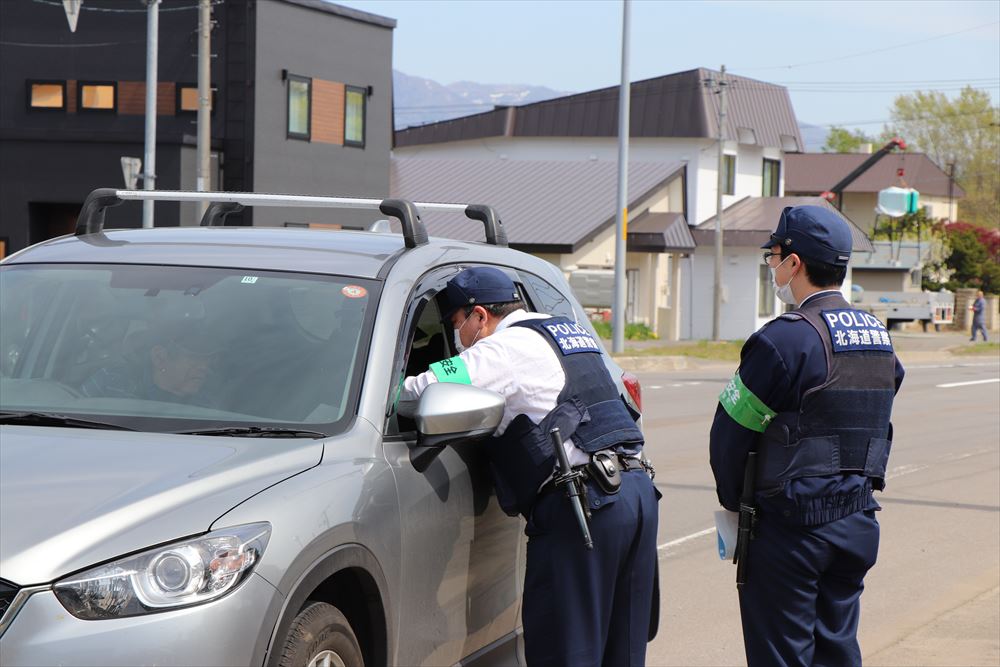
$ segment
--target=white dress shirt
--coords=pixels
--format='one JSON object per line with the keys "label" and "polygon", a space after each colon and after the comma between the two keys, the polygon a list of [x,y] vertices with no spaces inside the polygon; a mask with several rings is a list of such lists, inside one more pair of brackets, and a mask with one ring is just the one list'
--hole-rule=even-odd
{"label": "white dress shirt", "polygon": [[[517,310],[503,318],[490,336],[480,339],[459,355],[465,364],[472,385],[499,393],[505,397],[505,409],[496,435],[501,435],[516,416],[523,413],[537,425],[556,406],[558,397],[565,385],[565,375],[562,365],[550,343],[537,332],[523,327],[510,327],[513,323],[534,319],[548,319],[548,315]],[[429,384],[438,381],[432,370],[416,376],[407,377],[400,395],[399,410],[401,414],[411,413],[420,395]],[[571,439],[565,439],[564,445],[570,464],[574,466],[587,463],[590,459],[586,453],[574,446]]]}

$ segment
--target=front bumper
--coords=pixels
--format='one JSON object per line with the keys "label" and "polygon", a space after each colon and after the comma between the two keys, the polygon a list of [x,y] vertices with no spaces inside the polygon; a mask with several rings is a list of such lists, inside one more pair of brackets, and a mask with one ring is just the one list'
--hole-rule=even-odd
{"label": "front bumper", "polygon": [[267,645],[281,605],[281,596],[268,582],[254,573],[235,591],[216,601],[178,610],[120,619],[100,620],[80,620],[68,613],[51,590],[39,591],[29,597],[0,638],[0,665],[7,667],[30,667],[54,665],[129,667],[141,665],[212,666],[263,665]]}

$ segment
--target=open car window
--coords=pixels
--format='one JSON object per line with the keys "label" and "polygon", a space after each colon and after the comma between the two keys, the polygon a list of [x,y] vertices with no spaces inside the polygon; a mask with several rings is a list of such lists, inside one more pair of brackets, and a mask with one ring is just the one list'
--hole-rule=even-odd
{"label": "open car window", "polygon": [[375,281],[332,276],[192,267],[117,265],[16,265],[0,268],[0,410],[80,416],[142,430],[171,432],[230,427],[293,425],[328,434],[338,433],[353,415],[360,380],[356,377],[379,286]]}

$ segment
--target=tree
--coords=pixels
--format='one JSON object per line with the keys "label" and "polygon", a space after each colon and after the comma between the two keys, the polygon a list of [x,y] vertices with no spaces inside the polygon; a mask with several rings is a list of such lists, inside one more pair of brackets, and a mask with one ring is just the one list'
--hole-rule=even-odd
{"label": "tree", "polygon": [[835,153],[855,153],[864,144],[875,144],[877,140],[867,135],[859,129],[852,132],[844,128],[836,126],[831,126],[827,135],[825,144],[822,148],[822,152]]}
{"label": "tree", "polygon": [[962,287],[976,287],[991,293],[1000,292],[1000,230],[986,228],[961,222],[944,225],[944,236],[948,251],[944,264],[951,274],[946,286],[950,289]]}
{"label": "tree", "polygon": [[897,97],[891,112],[893,124],[889,131],[903,137],[910,147],[924,152],[944,170],[950,162],[954,164],[956,180],[966,192],[966,197],[958,202],[959,217],[968,222],[993,229],[1000,228],[1000,107],[993,106],[988,92],[966,86],[953,101],[941,92],[918,92]]}

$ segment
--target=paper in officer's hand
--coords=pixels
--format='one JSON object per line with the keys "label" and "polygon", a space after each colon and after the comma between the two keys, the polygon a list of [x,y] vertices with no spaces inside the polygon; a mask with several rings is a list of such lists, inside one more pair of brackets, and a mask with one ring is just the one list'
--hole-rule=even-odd
{"label": "paper in officer's hand", "polygon": [[718,551],[720,559],[732,561],[734,554],[738,535],[739,517],[739,513],[725,510],[721,510],[714,513],[716,526]]}

